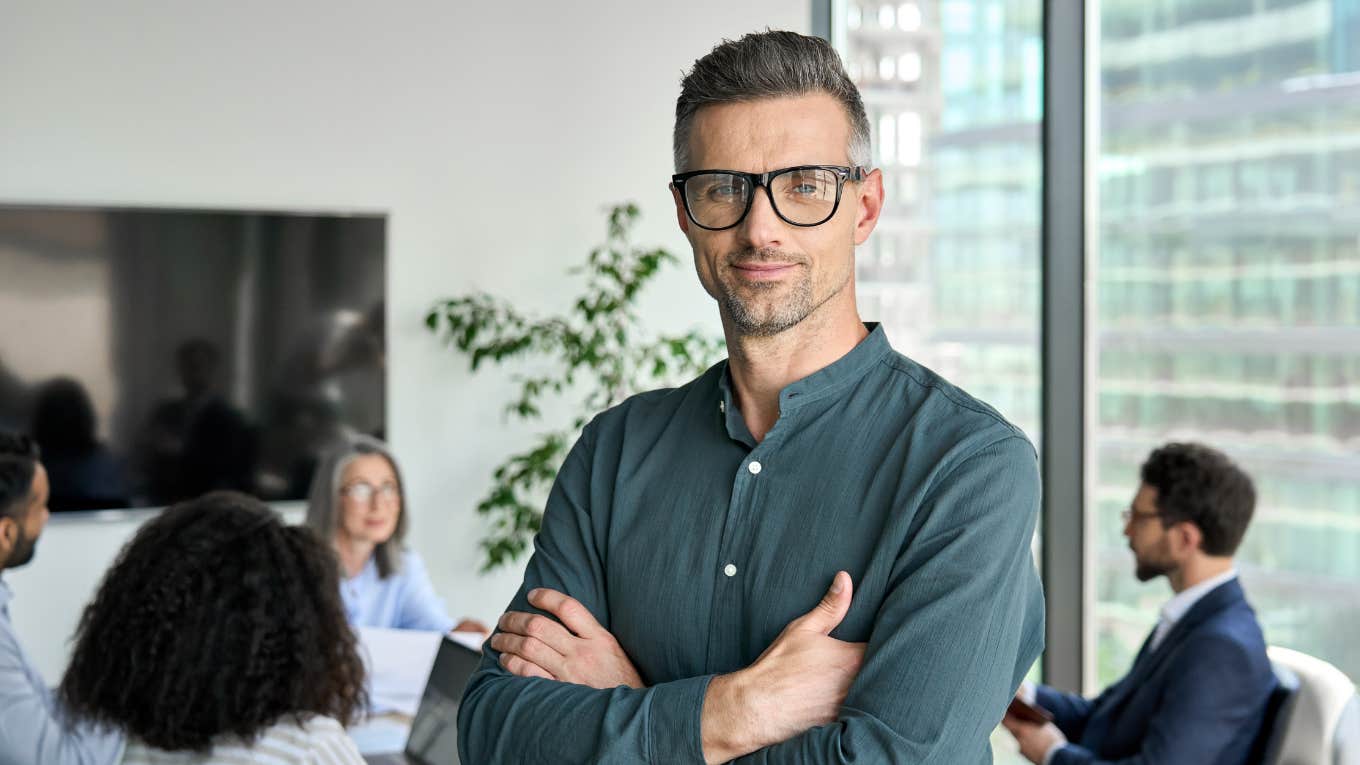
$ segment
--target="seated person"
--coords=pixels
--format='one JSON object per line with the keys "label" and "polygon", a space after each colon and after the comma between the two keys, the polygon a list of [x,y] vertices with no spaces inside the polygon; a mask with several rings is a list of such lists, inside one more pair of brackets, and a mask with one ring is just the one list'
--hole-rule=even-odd
{"label": "seated person", "polygon": [[409,526],[403,502],[403,486],[395,458],[384,443],[368,436],[352,436],[323,456],[313,478],[305,524],[334,546],[342,567],[341,594],[350,623],[357,627],[375,627],[446,632],[465,631],[487,632],[486,626],[468,618],[455,623],[436,594],[420,555],[401,545]]}
{"label": "seated person", "polygon": [[33,438],[41,447],[50,487],[49,509],[54,512],[119,508],[129,506],[130,493],[124,466],[97,436],[98,419],[88,391],[78,380],[63,377],[50,380],[38,388],[30,431]]}
{"label": "seated person", "polygon": [[71,661],[58,694],[72,718],[126,733],[129,740],[122,763],[172,765],[183,763],[295,762],[358,765],[364,761],[343,728],[365,707],[364,669],[338,597],[336,563],[327,546],[305,528],[290,527],[258,500],[235,492],[217,492],[173,506],[142,526],[118,556],[80,622]]}
{"label": "seated person", "polygon": [[1222,453],[1198,444],[1170,443],[1154,451],[1141,468],[1141,484],[1124,519],[1124,533],[1135,556],[1137,579],[1145,582],[1164,575],[1175,593],[1126,676],[1092,701],[1044,686],[1023,685],[1017,695],[1052,712],[1056,724],[1037,725],[1008,714],[1003,723],[1018,739],[1023,755],[1036,764],[1071,765],[1117,761],[1153,765],[1243,765],[1263,719],[1267,701],[1275,685],[1262,631],[1238,581],[1233,557],[1252,516],[1256,496],[1250,478]]}
{"label": "seated person", "polygon": [[[118,761],[124,748],[123,738],[117,731],[100,731],[87,726],[71,726],[52,697],[48,687],[21,646],[10,621],[8,606],[14,595],[0,577],[0,763],[26,763],[96,765],[110,765]],[[38,448],[31,439],[0,430],[0,571],[21,566],[31,561],[48,516],[49,481],[44,467],[38,460]]]}

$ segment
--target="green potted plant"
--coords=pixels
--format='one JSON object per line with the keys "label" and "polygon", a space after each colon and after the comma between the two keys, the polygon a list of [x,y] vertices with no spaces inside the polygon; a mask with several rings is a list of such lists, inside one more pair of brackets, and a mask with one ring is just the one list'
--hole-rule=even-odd
{"label": "green potted plant", "polygon": [[681,261],[665,249],[643,249],[633,246],[628,236],[640,213],[631,202],[610,209],[605,243],[591,251],[586,263],[570,272],[585,275],[585,288],[567,313],[539,318],[528,316],[501,300],[482,292],[438,300],[426,315],[426,326],[455,351],[466,356],[473,373],[489,362],[494,364],[535,359],[550,371],[515,376],[515,395],[506,405],[507,416],[533,422],[542,419],[544,402],[549,396],[579,395],[579,402],[570,424],[540,433],[527,450],[510,455],[494,469],[490,487],[476,509],[490,520],[490,532],[479,542],[484,552],[483,571],[489,571],[521,557],[541,525],[544,499],[567,452],[590,417],[632,394],[681,382],[695,376],[717,360],[725,348],[722,338],[695,330],[677,335],[647,336],[638,317],[638,300],[643,289],[663,268]]}

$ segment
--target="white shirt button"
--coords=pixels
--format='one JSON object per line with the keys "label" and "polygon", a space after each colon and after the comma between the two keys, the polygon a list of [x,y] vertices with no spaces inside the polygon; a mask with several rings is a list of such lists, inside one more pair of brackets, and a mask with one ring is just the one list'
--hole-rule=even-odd
{"label": "white shirt button", "polygon": [[748,470],[752,475],[756,475],[760,473],[762,469],[761,463],[757,461],[753,461],[748,464]]}
{"label": "white shirt button", "polygon": [[734,564],[729,563],[724,567],[723,571],[726,576],[731,577],[735,576],[737,569]]}

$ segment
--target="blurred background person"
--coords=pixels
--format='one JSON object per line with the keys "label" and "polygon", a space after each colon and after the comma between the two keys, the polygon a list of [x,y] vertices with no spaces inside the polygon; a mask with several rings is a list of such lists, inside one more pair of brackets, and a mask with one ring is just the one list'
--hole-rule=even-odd
{"label": "blurred background person", "polygon": [[192,339],[180,344],[175,353],[175,364],[183,395],[157,403],[148,418],[138,442],[139,463],[149,504],[165,505],[215,490],[226,489],[253,492],[256,454],[256,435],[245,415],[230,402],[221,391],[221,352],[213,342],[202,339]]}
{"label": "blurred background person", "polygon": [[364,311],[340,310],[315,317],[292,344],[273,379],[261,464],[257,476],[262,497],[299,497],[307,492],[322,455],[336,443],[357,432],[383,439],[385,427],[384,395],[386,370],[384,305],[380,300]]}
{"label": "blurred background person", "polygon": [[[117,731],[102,731],[86,726],[72,726],[51,695],[50,690],[21,645],[10,620],[9,606],[14,594],[0,576],[0,763],[41,763],[45,765],[112,765],[122,756],[124,741]],[[35,555],[37,542],[48,519],[49,482],[35,442],[16,433],[0,430],[0,571],[26,565]]]}
{"label": "blurred background person", "polygon": [[487,633],[487,627],[469,618],[457,622],[449,616],[442,600],[436,595],[421,556],[403,545],[409,526],[404,502],[403,485],[395,458],[384,443],[369,436],[353,435],[324,454],[313,479],[305,523],[323,539],[331,542],[340,560],[342,572],[341,593],[350,623],[357,627],[375,627],[446,632],[451,630]]}
{"label": "blurred background person", "polygon": [[1153,451],[1141,467],[1141,484],[1123,518],[1125,535],[1136,559],[1135,575],[1141,583],[1165,576],[1175,594],[1162,608],[1160,618],[1127,675],[1094,700],[1025,682],[1016,696],[1051,712],[1055,723],[1036,724],[1008,714],[1003,723],[1019,742],[1023,757],[1043,765],[1084,765],[1107,762],[1246,764],[1265,715],[1268,699],[1276,684],[1260,626],[1240,584],[1233,557],[1253,515],[1256,494],[1251,479],[1223,453],[1196,443],[1169,443]]}
{"label": "blurred background person", "polygon": [[123,463],[97,438],[98,421],[89,393],[79,381],[68,377],[58,377],[43,383],[35,394],[30,433],[42,448],[44,463],[51,485],[50,510],[55,511],[88,510],[126,507],[129,503],[129,489]]}
{"label": "blurred background person", "polygon": [[306,528],[285,526],[275,513],[252,497],[232,492],[217,492],[173,506],[143,526],[121,552],[85,612],[76,633],[73,655],[58,695],[73,717],[128,734],[127,765],[262,762],[360,765],[363,761],[343,727],[355,721],[365,706],[364,669],[337,594],[337,572],[332,552]]}

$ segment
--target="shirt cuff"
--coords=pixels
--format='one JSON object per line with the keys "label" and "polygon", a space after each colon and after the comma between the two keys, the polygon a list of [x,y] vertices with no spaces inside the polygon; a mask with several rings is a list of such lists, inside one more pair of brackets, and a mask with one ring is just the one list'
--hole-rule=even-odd
{"label": "shirt cuff", "polygon": [[1040,765],[1050,765],[1058,752],[1067,746],[1067,743],[1060,742],[1050,747],[1048,751],[1045,754]]}
{"label": "shirt cuff", "polygon": [[1023,681],[1017,692],[1017,696],[1026,703],[1032,706],[1037,705],[1037,690],[1036,685],[1032,682],[1027,680]]}
{"label": "shirt cuff", "polygon": [[647,729],[649,761],[655,763],[693,762],[704,764],[701,724],[703,707],[708,685],[714,676],[706,675],[659,684],[652,687]]}

